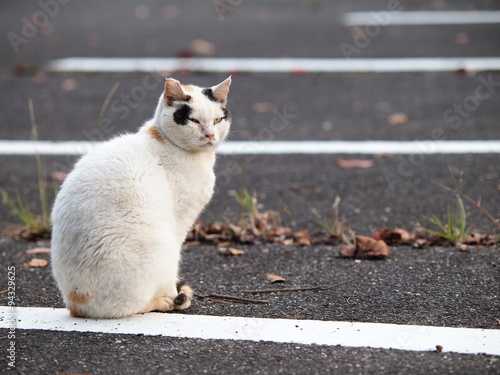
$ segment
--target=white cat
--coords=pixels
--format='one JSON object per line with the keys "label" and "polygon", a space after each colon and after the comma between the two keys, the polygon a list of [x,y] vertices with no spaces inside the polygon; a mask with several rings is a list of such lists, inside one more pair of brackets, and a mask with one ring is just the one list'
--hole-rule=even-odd
{"label": "white cat", "polygon": [[215,183],[214,167],[216,147],[226,138],[232,117],[226,108],[227,96],[231,82],[230,77],[218,85],[208,88],[180,84],[177,80],[167,79],[153,119],[146,122],[137,133],[120,136],[99,146],[81,159],[63,183],[52,210],[53,229],[52,236],[52,267],[54,276],[72,316],[95,318],[119,318],[138,313],[184,309],[190,306],[194,291],[186,284],[179,283],[178,270],[182,243],[195,220],[212,196]]}

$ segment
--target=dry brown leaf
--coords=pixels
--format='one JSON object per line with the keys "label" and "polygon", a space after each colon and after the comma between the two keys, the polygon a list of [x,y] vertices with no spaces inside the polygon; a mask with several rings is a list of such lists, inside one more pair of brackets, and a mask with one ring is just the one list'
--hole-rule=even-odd
{"label": "dry brown leaf", "polygon": [[346,257],[354,257],[356,252],[356,245],[341,245],[339,249],[340,254]]}
{"label": "dry brown leaf", "polygon": [[429,242],[427,239],[423,238],[418,238],[413,242],[412,247],[417,248],[423,248],[427,246]]}
{"label": "dry brown leaf", "polygon": [[309,231],[307,229],[303,229],[303,230],[298,231],[294,233],[293,232],[293,237],[296,238],[309,237]]}
{"label": "dry brown leaf", "polygon": [[225,225],[217,223],[213,223],[208,226],[206,230],[206,233],[211,234],[223,234],[226,230],[227,232],[228,227]]}
{"label": "dry brown leaf", "polygon": [[220,242],[216,245],[220,248],[224,248],[229,247],[232,245],[234,245],[234,242],[230,241],[223,241],[225,242]]}
{"label": "dry brown leaf", "polygon": [[27,250],[26,253],[27,255],[42,254],[50,254],[52,249],[43,247],[37,247],[39,248],[35,248]]}
{"label": "dry brown leaf", "polygon": [[200,39],[196,39],[196,40],[191,41],[190,46],[191,50],[196,53],[204,55],[213,55],[215,52],[215,45],[212,43],[205,40]]}
{"label": "dry brown leaf", "polygon": [[457,44],[466,45],[471,43],[471,41],[469,35],[465,32],[459,32],[455,34],[453,38],[455,43]]}
{"label": "dry brown leaf", "polygon": [[49,262],[47,260],[38,258],[33,258],[31,261],[23,264],[23,267],[28,268],[44,267],[48,266]]}
{"label": "dry brown leaf", "polygon": [[382,240],[376,240],[372,238],[364,236],[355,236],[356,248],[356,258],[383,258],[389,255],[389,248],[387,244]]}
{"label": "dry brown leaf", "polygon": [[464,237],[463,243],[472,245],[477,244],[484,244],[488,239],[488,235],[485,235],[478,232],[473,232]]}
{"label": "dry brown leaf", "polygon": [[50,175],[52,179],[60,182],[64,181],[68,175],[68,173],[66,172],[52,172]]}
{"label": "dry brown leaf", "polygon": [[234,248],[233,248],[227,247],[229,248],[219,248],[219,252],[222,254],[229,255],[240,255],[245,254],[245,251]]}
{"label": "dry brown leaf", "polygon": [[278,237],[285,236],[290,232],[290,229],[286,227],[280,226],[276,226],[272,228],[267,232],[271,235],[278,236]]}
{"label": "dry brown leaf", "polygon": [[305,237],[301,237],[296,240],[295,244],[301,246],[311,246],[311,241],[310,239]]}
{"label": "dry brown leaf", "polygon": [[305,229],[294,233],[292,237],[293,237],[294,240],[296,245],[305,246],[310,246],[311,244],[310,236],[309,235],[309,230]]}
{"label": "dry brown leaf", "polygon": [[407,115],[406,114],[401,112],[397,112],[390,115],[387,120],[389,125],[401,125],[407,123],[409,119]]}
{"label": "dry brown leaf", "polygon": [[285,281],[287,280],[280,276],[272,274],[268,274],[266,277],[267,280],[272,283],[281,282],[287,282]]}
{"label": "dry brown leaf", "polygon": [[410,233],[404,229],[398,228],[393,229],[386,229],[377,231],[373,234],[373,238],[377,240],[383,240],[385,243],[390,244],[402,242],[404,243],[410,241],[411,237]]}
{"label": "dry brown leaf", "polygon": [[275,103],[267,102],[257,102],[253,104],[253,107],[252,107],[255,112],[262,113],[272,112],[276,107],[276,105]]}
{"label": "dry brown leaf", "polygon": [[361,160],[355,159],[336,159],[336,162],[339,167],[344,169],[365,168],[369,168],[373,166],[374,164],[374,160],[372,159],[365,159]]}

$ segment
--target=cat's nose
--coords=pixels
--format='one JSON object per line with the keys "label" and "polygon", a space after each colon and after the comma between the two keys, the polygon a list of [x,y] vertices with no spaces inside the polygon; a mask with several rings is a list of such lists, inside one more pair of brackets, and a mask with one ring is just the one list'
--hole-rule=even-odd
{"label": "cat's nose", "polygon": [[212,132],[207,132],[203,133],[204,138],[205,138],[209,140],[215,140],[215,134]]}

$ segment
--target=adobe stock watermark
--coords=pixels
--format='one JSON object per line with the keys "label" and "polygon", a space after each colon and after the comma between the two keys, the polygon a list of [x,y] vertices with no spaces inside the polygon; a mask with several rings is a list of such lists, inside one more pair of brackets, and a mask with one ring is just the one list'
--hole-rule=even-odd
{"label": "adobe stock watermark", "polygon": [[[120,120],[124,120],[130,115],[131,111],[137,109],[139,104],[145,101],[151,91],[155,90],[160,86],[164,85],[166,79],[161,75],[155,72],[145,75],[140,86],[138,85],[131,89],[129,93],[121,94],[120,98],[112,100],[109,107],[111,113],[113,113]],[[116,130],[116,126],[113,120],[113,117],[107,116],[101,119],[99,126],[91,130],[83,130],[82,133],[87,140],[102,141]]]}
{"label": "adobe stock watermark", "polygon": [[[243,144],[242,151],[248,154],[243,164],[248,164],[252,162],[257,155],[251,153],[256,150],[259,146],[251,142],[258,141],[272,141],[277,133],[284,131],[291,123],[291,122],[296,116],[296,103],[290,102],[284,105],[281,111],[275,108],[272,109],[273,117],[271,118],[268,126],[259,130],[258,135],[247,140],[248,143]],[[229,185],[231,178],[242,173],[241,163],[233,158],[228,160],[223,171],[217,174],[215,193],[218,193],[220,190]]]}
{"label": "adobe stock watermark", "polygon": [[225,17],[226,14],[231,13],[239,6],[243,3],[243,0],[213,0],[212,5],[216,15],[218,16],[221,21],[224,21]]}
{"label": "adobe stock watermark", "polygon": [[371,12],[374,21],[374,24],[365,25],[363,29],[356,26],[356,32],[353,38],[354,45],[342,41],[339,46],[345,58],[349,58],[353,55],[357,55],[370,44],[373,39],[380,35],[382,28],[390,25],[393,15],[402,11],[403,7],[400,0],[389,0],[387,4],[387,10],[375,11]]}
{"label": "adobe stock watermark", "polygon": [[[115,121],[117,119],[122,121],[126,119],[133,110],[137,109],[138,105],[146,100],[149,94],[153,91],[164,85],[165,77],[158,72],[153,72],[144,76],[141,84],[134,87],[127,93],[122,93],[120,97],[111,101],[109,107],[110,114],[100,119],[98,126],[92,129],[85,129],[80,132],[86,140],[92,143],[100,141],[104,141],[109,138],[112,134],[118,130]],[[51,162],[51,169],[54,171],[66,171],[72,168],[74,163],[73,159],[75,155],[83,155],[85,152],[81,149],[75,149],[74,155],[65,155],[66,159],[64,163],[57,161]]]}
{"label": "adobe stock watermark", "polygon": [[48,24],[50,19],[56,16],[60,11],[61,5],[66,5],[72,0],[39,0],[37,3],[40,9],[32,14],[28,19],[26,16],[21,17],[22,26],[21,26],[19,35],[11,31],[6,35],[16,55],[20,50],[20,46],[28,44],[34,37],[38,35],[41,28]]}
{"label": "adobe stock watermark", "polygon": [[[487,76],[477,76],[478,83],[473,92],[458,103],[453,103],[450,108],[443,112],[442,117],[443,123],[453,131],[458,130],[464,124],[464,120],[469,119],[474,112],[478,110],[482,102],[488,100],[500,85],[500,80],[494,81],[492,73]],[[421,152],[405,156],[400,154],[396,158],[398,165],[395,170],[382,169],[382,171],[390,189],[393,190],[396,184],[412,176],[418,168],[424,165],[426,159],[426,155],[436,149],[436,142],[441,141],[446,141],[449,137],[449,129],[447,133],[443,127],[435,127],[430,134],[430,139],[421,145]]]}
{"label": "adobe stock watermark", "polygon": [[17,322],[16,299],[16,271],[14,266],[7,266],[7,297],[9,310],[6,318],[8,324],[7,341],[6,339],[7,349],[6,351],[7,365],[10,368],[15,368],[16,362],[16,328]]}

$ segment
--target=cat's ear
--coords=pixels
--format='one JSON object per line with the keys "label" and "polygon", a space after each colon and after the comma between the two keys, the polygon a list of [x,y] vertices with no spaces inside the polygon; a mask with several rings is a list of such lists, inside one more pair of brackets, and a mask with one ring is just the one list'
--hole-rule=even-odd
{"label": "cat's ear", "polygon": [[185,93],[180,82],[176,80],[171,78],[167,78],[165,84],[164,97],[167,105],[171,106],[173,102],[178,100],[183,101],[190,101],[190,96]]}
{"label": "cat's ear", "polygon": [[227,101],[227,97],[231,83],[231,76],[219,84],[211,88],[214,96],[216,100],[224,103]]}

